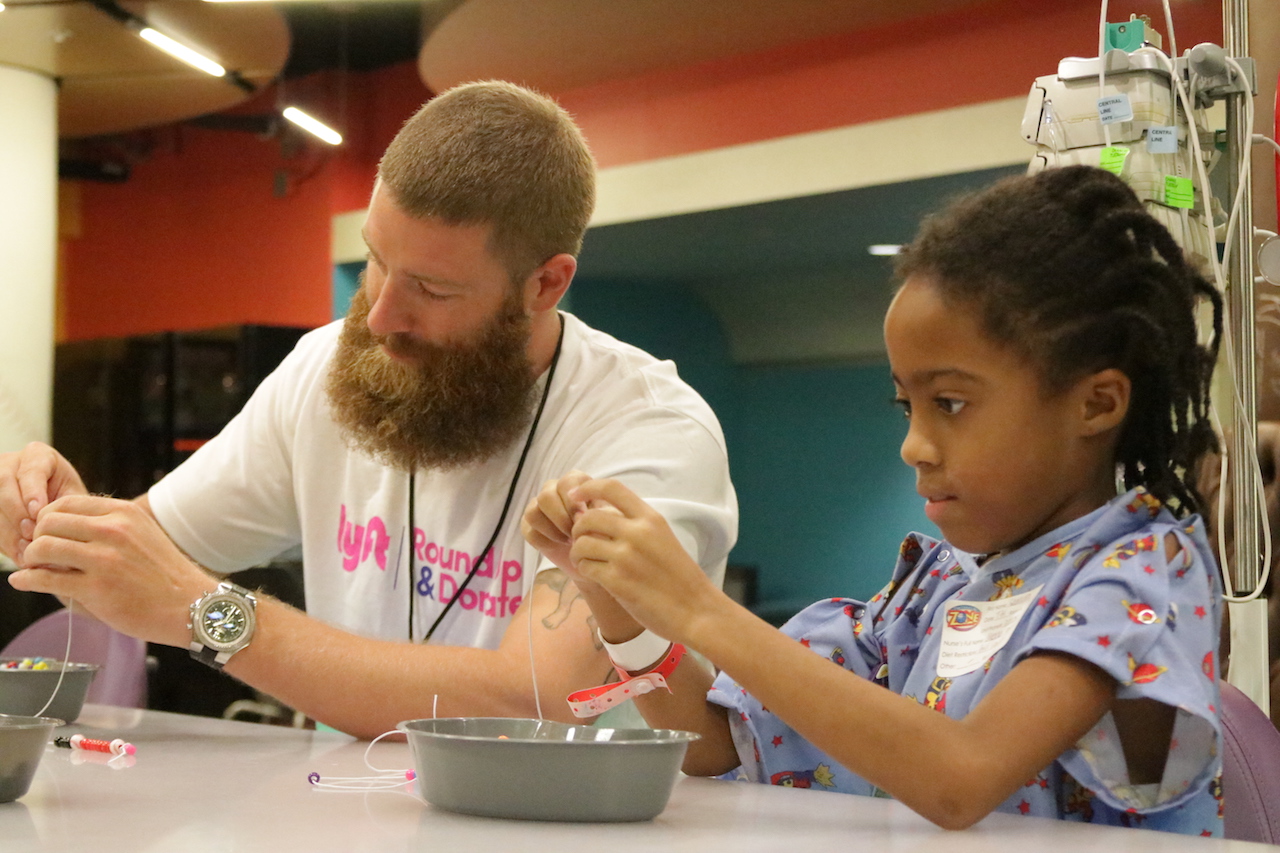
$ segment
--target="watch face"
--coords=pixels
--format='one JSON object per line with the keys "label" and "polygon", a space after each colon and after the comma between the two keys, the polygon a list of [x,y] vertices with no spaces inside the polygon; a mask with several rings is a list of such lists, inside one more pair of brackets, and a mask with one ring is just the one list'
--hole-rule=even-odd
{"label": "watch face", "polygon": [[205,612],[203,622],[205,631],[215,643],[224,644],[234,643],[246,630],[248,622],[245,609],[235,602],[228,600],[213,601]]}

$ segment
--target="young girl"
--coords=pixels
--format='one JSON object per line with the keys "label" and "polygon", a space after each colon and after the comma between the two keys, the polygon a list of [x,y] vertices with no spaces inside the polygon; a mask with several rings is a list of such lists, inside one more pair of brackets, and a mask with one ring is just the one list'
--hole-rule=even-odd
{"label": "young girl", "polygon": [[[620,674],[666,686],[636,698],[650,725],[699,731],[683,769],[693,775],[742,774],[753,781],[895,797],[942,827],[965,828],[994,810],[1207,835],[1221,835],[1217,649],[1220,590],[1192,484],[1197,460],[1217,444],[1206,414],[1222,306],[1215,290],[1186,264],[1177,246],[1121,180],[1101,170],[1074,167],[1006,180],[928,219],[898,262],[903,283],[885,319],[885,337],[897,398],[909,421],[901,458],[914,469],[927,514],[946,537],[907,536],[890,584],[866,603],[836,597],[798,613],[779,633],[711,586],[657,513],[619,483],[572,474],[547,486],[526,514],[526,535],[556,563],[573,572]],[[1210,346],[1198,344],[1195,314],[1200,297],[1212,304],[1215,332]],[[717,679],[688,661],[668,641],[699,651],[722,671]],[[598,707],[618,694],[601,687],[587,693]],[[640,674],[656,666],[666,680]]]}

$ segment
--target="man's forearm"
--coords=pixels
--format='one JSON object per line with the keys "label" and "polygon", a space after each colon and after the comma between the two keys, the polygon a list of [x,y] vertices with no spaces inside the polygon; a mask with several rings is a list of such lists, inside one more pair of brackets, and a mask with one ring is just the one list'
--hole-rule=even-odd
{"label": "man's forearm", "polygon": [[[252,643],[228,662],[226,672],[319,721],[359,737],[371,738],[391,729],[401,720],[438,716],[499,716],[532,717],[536,715],[528,646],[511,641],[518,631],[508,631],[508,640],[496,650],[372,640],[334,628],[266,596],[258,606],[258,628]],[[561,626],[559,637],[540,627],[535,644],[543,714],[552,719],[572,720],[563,698],[574,687],[571,672],[581,667],[571,662],[590,655],[591,642],[583,620]],[[516,619],[528,618],[522,609]]]}

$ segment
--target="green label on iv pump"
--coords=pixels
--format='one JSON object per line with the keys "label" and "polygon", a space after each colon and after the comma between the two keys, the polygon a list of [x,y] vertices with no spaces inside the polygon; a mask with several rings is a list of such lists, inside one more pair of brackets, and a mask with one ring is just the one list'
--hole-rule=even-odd
{"label": "green label on iv pump", "polygon": [[1190,209],[1194,207],[1194,192],[1191,180],[1187,178],[1169,175],[1165,175],[1164,180],[1165,204],[1172,207]]}
{"label": "green label on iv pump", "polygon": [[1122,174],[1129,149],[1121,146],[1109,146],[1101,149],[1099,167],[1118,176]]}

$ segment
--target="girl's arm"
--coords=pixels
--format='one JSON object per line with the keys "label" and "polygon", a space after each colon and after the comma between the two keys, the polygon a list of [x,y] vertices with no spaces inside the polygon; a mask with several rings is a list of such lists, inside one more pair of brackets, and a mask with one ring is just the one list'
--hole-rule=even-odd
{"label": "girl's arm", "polygon": [[831,664],[752,615],[726,612],[722,618],[706,619],[721,623],[713,634],[692,635],[687,640],[805,738],[846,767],[942,827],[959,830],[979,821],[1088,732],[1110,707],[1115,688],[1111,678],[1087,663],[1065,655],[1036,655],[1020,663],[962,720],[953,719]]}
{"label": "girl's arm", "polygon": [[952,719],[867,681],[813,653],[745,610],[715,588],[689,559],[659,515],[616,481],[589,481],[571,490],[572,499],[586,505],[603,500],[617,510],[590,509],[579,514],[574,524],[571,556],[581,576],[603,587],[640,622],[665,637],[698,650],[808,740],[854,772],[944,828],[964,828],[980,820],[1093,727],[1114,702],[1115,682],[1097,668],[1069,655],[1037,654],[1020,663],[963,720]]}

